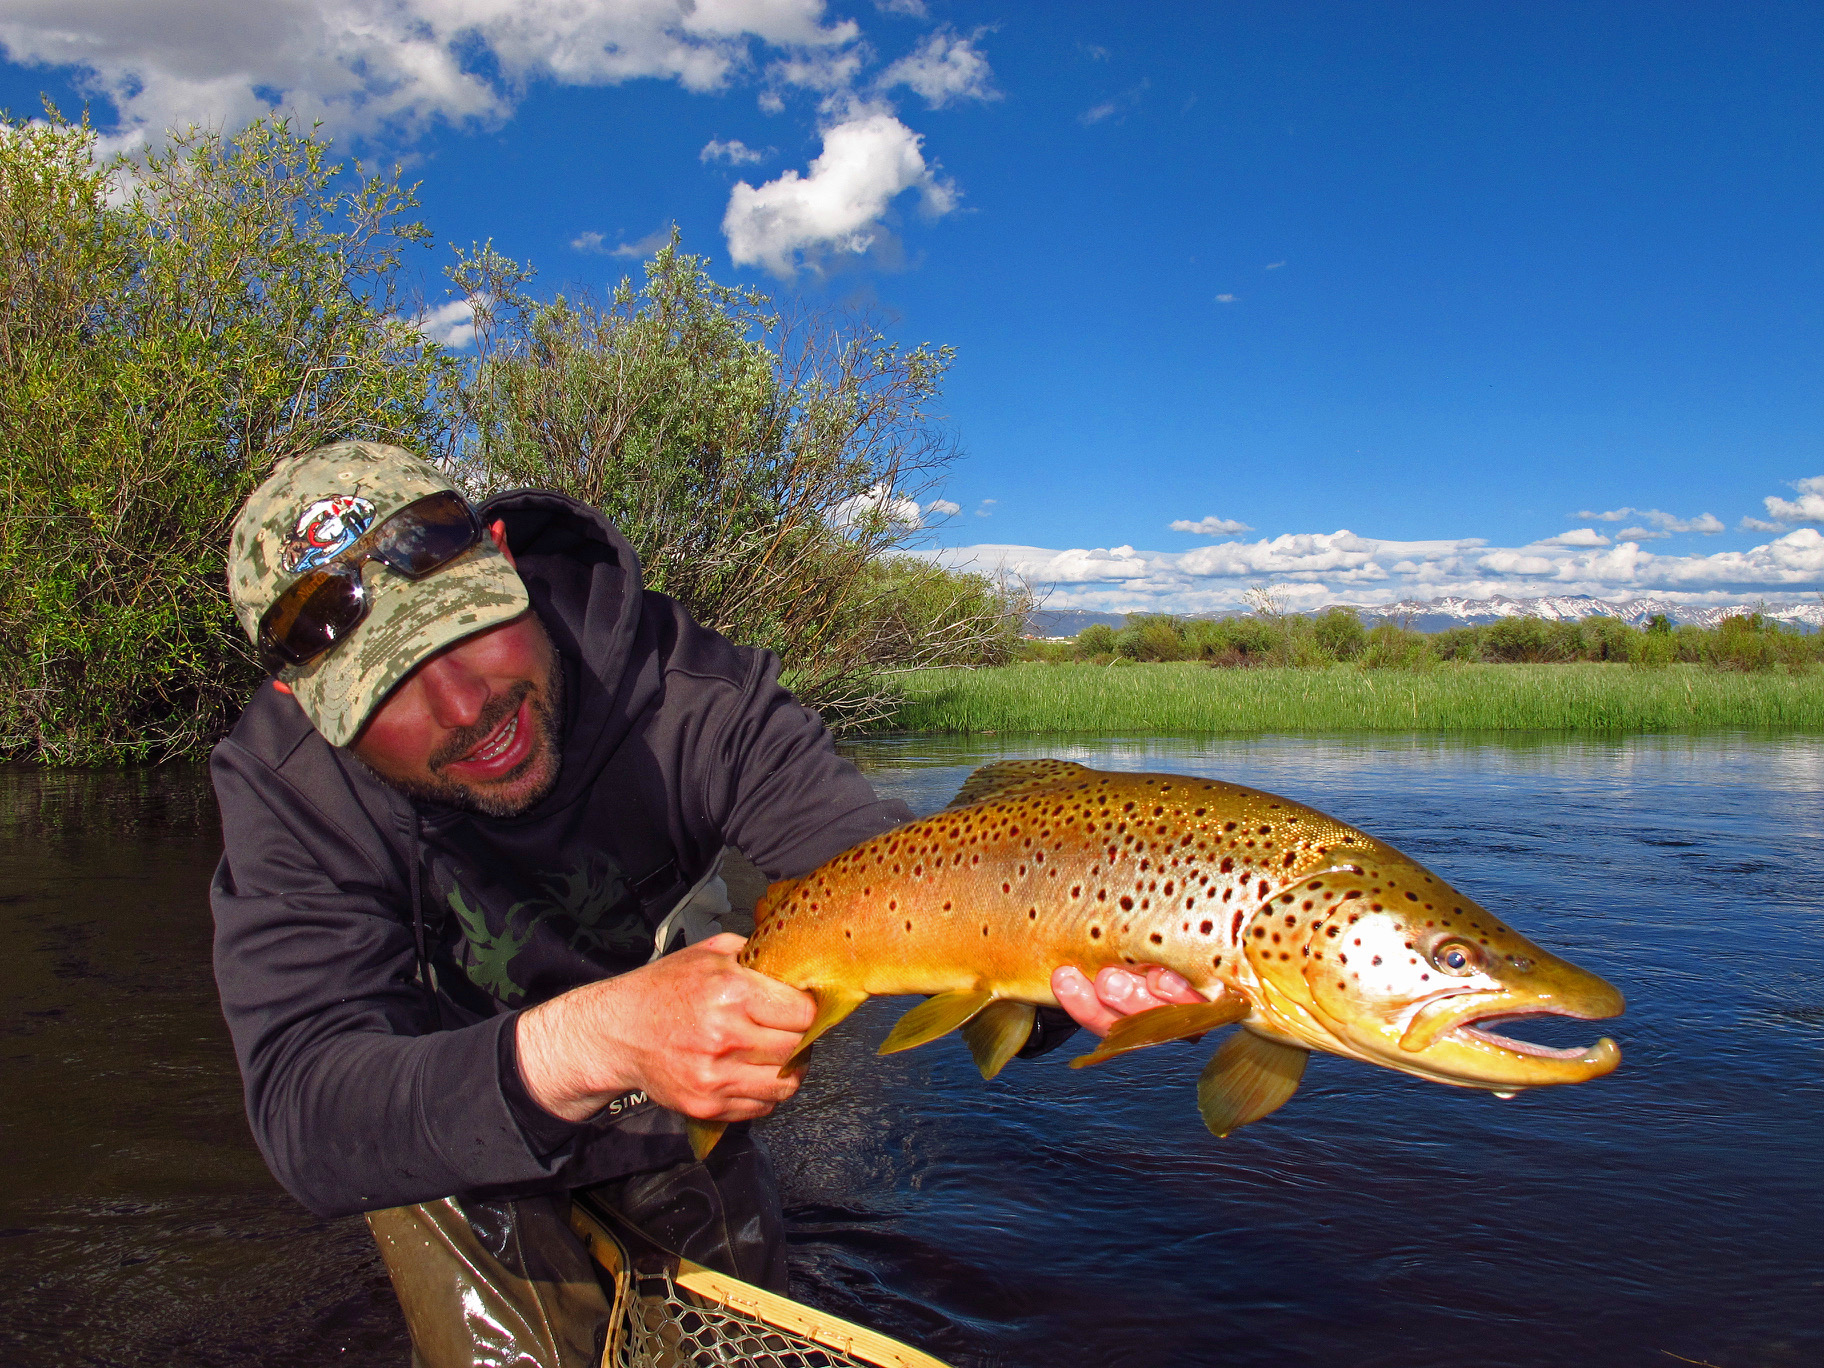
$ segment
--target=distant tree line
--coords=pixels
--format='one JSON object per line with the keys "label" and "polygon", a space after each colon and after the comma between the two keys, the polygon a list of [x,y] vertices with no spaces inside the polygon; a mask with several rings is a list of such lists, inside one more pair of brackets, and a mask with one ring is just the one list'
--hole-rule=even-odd
{"label": "distant tree line", "polygon": [[427,339],[410,320],[423,309],[406,288],[405,253],[430,241],[399,178],[332,165],[325,140],[278,120],[260,120],[231,136],[192,130],[140,164],[97,160],[93,131],[52,114],[45,120],[0,119],[0,696],[0,758],[72,763],[200,756],[230,724],[261,673],[231,615],[223,577],[228,527],[247,494],[285,458],[344,436],[395,442],[443,463],[476,498],[517,484],[559,488],[602,508],[630,536],[652,583],[733,638],[780,652],[787,682],[836,727],[864,725],[893,706],[895,674],[930,664],[992,664],[1013,658],[1027,602],[1023,592],[898,554],[918,532],[918,504],[957,455],[935,409],[952,355],[947,347],[900,348],[862,318],[781,316],[764,296],[718,284],[675,240],[605,300],[531,294],[532,271],[482,246],[457,258],[450,280],[476,306],[477,351],[465,356]]}
{"label": "distant tree line", "polygon": [[1027,642],[1025,658],[1043,661],[1138,662],[1199,661],[1215,667],[1356,665],[1367,668],[1422,668],[1450,663],[1529,663],[1618,662],[1650,667],[1684,663],[1739,670],[1808,669],[1824,660],[1824,634],[1803,635],[1757,613],[1730,616],[1717,627],[1677,626],[1658,614],[1641,628],[1605,615],[1575,621],[1548,621],[1533,617],[1507,618],[1488,624],[1423,634],[1387,620],[1368,628],[1355,613],[1340,607],[1310,617],[1264,609],[1248,615],[1215,620],[1161,615],[1132,615],[1121,630],[1100,623],[1086,628],[1070,643]]}

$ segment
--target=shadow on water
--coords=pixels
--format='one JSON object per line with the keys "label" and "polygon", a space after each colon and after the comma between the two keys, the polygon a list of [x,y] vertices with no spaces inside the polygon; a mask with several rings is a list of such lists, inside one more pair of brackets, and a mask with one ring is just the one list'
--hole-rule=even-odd
{"label": "shadow on water", "polygon": [[7,1158],[0,1190],[0,1281],[7,1313],[0,1321],[0,1361],[10,1365],[316,1365],[358,1357],[404,1365],[409,1353],[400,1317],[363,1221],[317,1221],[270,1178],[245,1126],[237,1074],[211,979],[207,883],[220,848],[215,805],[202,768],[49,772],[0,766],[0,980],[8,1007],[0,1034],[0,1147]]}
{"label": "shadow on water", "polygon": [[[1400,737],[1086,741],[1072,738],[897,738],[852,749],[876,786],[926,812],[944,804],[970,768],[996,758],[1054,754],[1111,768],[1174,770],[1231,779],[1301,798],[1383,836],[1629,994],[1621,1072],[1591,1085],[1497,1100],[1319,1056],[1296,1098],[1277,1116],[1217,1143],[1196,1118],[1193,1081],[1209,1048],[1175,1044],[1082,1072],[1064,1067],[1067,1050],[982,1085],[954,1040],[880,1061],[872,1049],[904,1002],[873,1002],[820,1046],[803,1095],[769,1125],[792,1219],[798,1295],[969,1365],[1525,1366],[1709,1363],[1722,1368],[1783,1368],[1824,1363],[1824,1149],[1824,916],[1810,875],[1824,832],[1824,741],[1809,738],[1667,737],[1492,744]],[[26,1365],[406,1363],[404,1329],[361,1222],[317,1222],[274,1185],[249,1139],[208,966],[207,880],[218,850],[213,804],[199,769],[64,774],[0,768],[0,968],[9,1005],[0,1052],[0,1285],[6,1289],[0,1363]]]}

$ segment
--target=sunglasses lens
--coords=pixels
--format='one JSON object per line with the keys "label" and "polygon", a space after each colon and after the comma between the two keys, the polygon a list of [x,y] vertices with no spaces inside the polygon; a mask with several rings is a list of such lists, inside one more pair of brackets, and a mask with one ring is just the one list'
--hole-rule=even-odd
{"label": "sunglasses lens", "polygon": [[364,619],[367,609],[365,590],[358,576],[314,572],[292,586],[272,607],[262,621],[260,635],[262,654],[269,667],[303,664],[331,647]]}
{"label": "sunglasses lens", "polygon": [[378,531],[373,554],[401,574],[415,579],[434,571],[477,544],[482,537],[482,527],[465,500],[458,495],[446,492],[421,498],[392,516]]}

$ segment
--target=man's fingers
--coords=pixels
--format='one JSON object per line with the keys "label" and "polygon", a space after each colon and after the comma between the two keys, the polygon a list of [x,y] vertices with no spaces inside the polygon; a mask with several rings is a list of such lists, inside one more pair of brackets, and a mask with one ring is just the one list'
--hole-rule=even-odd
{"label": "man's fingers", "polygon": [[1159,1004],[1149,991],[1145,977],[1125,969],[1106,967],[1098,973],[1094,985],[1096,993],[1103,1005],[1120,1015],[1131,1014]]}
{"label": "man's fingers", "polygon": [[1121,1017],[1170,1003],[1196,1003],[1206,1001],[1182,976],[1161,966],[1151,966],[1143,973],[1111,966],[1101,969],[1093,983],[1075,966],[1065,966],[1053,972],[1052,983],[1053,995],[1079,1025],[1103,1037]]}
{"label": "man's fingers", "polygon": [[1082,1027],[1099,1036],[1104,1036],[1118,1018],[1119,1014],[1105,1006],[1100,999],[1094,986],[1081,971],[1073,966],[1065,966],[1054,971],[1051,982],[1053,993],[1066,1012]]}
{"label": "man's fingers", "polygon": [[802,1034],[812,1024],[816,1014],[815,999],[809,994],[750,970],[741,969],[750,991],[746,1010],[750,1020],[760,1027]]}
{"label": "man's fingers", "polygon": [[777,1072],[796,1049],[803,1032],[759,1028],[752,1031],[750,1037],[730,1055],[731,1062]]}
{"label": "man's fingers", "polygon": [[1174,971],[1158,966],[1148,968],[1146,975],[1146,987],[1153,997],[1162,1003],[1189,1004],[1201,1003],[1209,1000],[1190,986],[1188,981]]}

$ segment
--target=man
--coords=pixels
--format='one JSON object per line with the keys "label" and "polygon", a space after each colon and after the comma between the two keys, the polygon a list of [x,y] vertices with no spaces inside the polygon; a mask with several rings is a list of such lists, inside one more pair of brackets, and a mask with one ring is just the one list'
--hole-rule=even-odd
{"label": "man", "polygon": [[[766,1154],[738,1124],[700,1165],[684,1140],[685,1116],[740,1123],[766,1114],[798,1086],[778,1070],[814,1014],[809,997],[734,964],[740,938],[717,934],[681,948],[715,911],[722,850],[736,845],[771,879],[794,876],[911,815],[902,804],[878,800],[812,715],[777,685],[777,660],[698,627],[674,601],[642,589],[632,549],[594,510],[554,493],[521,490],[472,509],[439,471],[394,447],[346,441],[288,461],[250,497],[234,528],[228,571],[235,613],[274,675],[211,759],[226,846],[213,886],[217,980],[243,1075],[251,1129],[276,1177],[318,1214],[368,1213],[424,1364],[594,1362],[608,1310],[584,1252],[565,1224],[569,1191],[590,1186],[666,1245],[746,1279],[780,1288],[785,1277],[776,1191]],[[1179,982],[1117,974],[1094,985],[1061,969],[1057,992],[1075,1018],[1101,1032],[1119,1013],[1188,994]],[[1036,1053],[1073,1029],[1064,1020],[1027,1048]]]}

